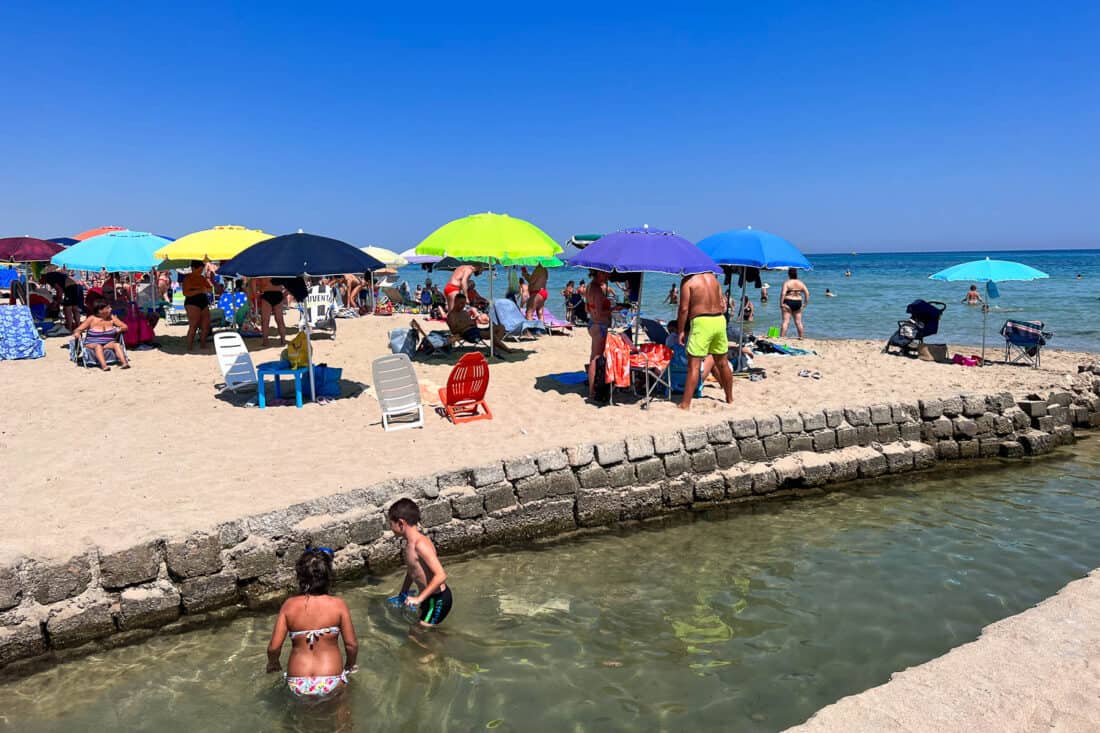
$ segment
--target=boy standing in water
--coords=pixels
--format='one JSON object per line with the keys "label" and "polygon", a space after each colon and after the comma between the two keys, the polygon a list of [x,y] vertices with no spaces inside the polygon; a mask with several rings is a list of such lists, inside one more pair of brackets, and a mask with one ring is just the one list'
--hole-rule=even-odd
{"label": "boy standing in water", "polygon": [[[403,604],[417,610],[421,626],[436,626],[446,618],[453,604],[451,589],[445,584],[446,574],[439,560],[434,546],[430,539],[421,532],[419,526],[420,512],[416,503],[407,497],[397,500],[389,509],[388,516],[391,530],[397,536],[405,539],[404,558],[407,570],[400,593],[388,601],[397,605]],[[414,594],[410,590],[414,583],[419,592]]]}

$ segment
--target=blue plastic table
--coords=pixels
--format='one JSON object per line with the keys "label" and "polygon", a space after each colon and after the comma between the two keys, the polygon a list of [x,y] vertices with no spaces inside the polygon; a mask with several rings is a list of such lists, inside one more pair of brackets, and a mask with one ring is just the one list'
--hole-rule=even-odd
{"label": "blue plastic table", "polygon": [[296,407],[301,408],[303,404],[302,379],[303,375],[308,375],[309,367],[293,368],[285,361],[263,363],[257,366],[257,377],[259,382],[258,397],[258,407],[262,409],[266,407],[266,398],[264,386],[265,377],[271,376],[274,382],[276,398],[281,400],[281,376],[292,376],[294,380]]}

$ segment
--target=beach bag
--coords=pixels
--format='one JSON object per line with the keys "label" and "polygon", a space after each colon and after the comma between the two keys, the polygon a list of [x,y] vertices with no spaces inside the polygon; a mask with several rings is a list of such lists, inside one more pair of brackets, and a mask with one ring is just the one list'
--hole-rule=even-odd
{"label": "beach bag", "polygon": [[605,357],[601,355],[596,358],[595,377],[595,387],[593,391],[593,400],[600,403],[610,403],[612,385],[608,383],[606,377],[607,361]]}
{"label": "beach bag", "polygon": [[[324,363],[313,366],[313,375],[318,397],[327,398],[338,398],[341,392],[339,383],[342,377],[342,368],[334,368]],[[302,386],[303,396],[308,399],[314,399],[310,389],[309,378],[307,374],[302,380]]]}
{"label": "beach bag", "polygon": [[304,368],[309,364],[308,351],[308,340],[305,332],[300,332],[290,341],[287,347],[287,355],[286,359],[289,363],[292,369]]}
{"label": "beach bag", "polygon": [[417,350],[417,343],[419,335],[415,329],[405,328],[399,328],[388,331],[388,335],[391,353],[396,354],[404,354],[411,359]]}
{"label": "beach bag", "polygon": [[429,357],[437,352],[445,354],[451,352],[451,340],[449,336],[449,332],[443,331],[431,331],[427,335],[420,343],[417,350]]}

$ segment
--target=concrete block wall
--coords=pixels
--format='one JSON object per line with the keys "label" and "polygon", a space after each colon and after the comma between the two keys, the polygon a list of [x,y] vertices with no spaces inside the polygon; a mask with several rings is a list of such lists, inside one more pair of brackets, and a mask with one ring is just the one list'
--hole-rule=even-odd
{"label": "concrete block wall", "polygon": [[94,547],[62,562],[25,558],[0,569],[0,673],[18,674],[47,663],[228,619],[242,610],[275,604],[295,590],[293,564],[306,544],[334,547],[336,576],[348,580],[388,572],[400,566],[399,546],[385,524],[385,510],[395,499],[409,495],[421,505],[423,527],[444,554],[525,541],[608,524],[773,497],[849,481],[926,469],[948,460],[1039,455],[1074,440],[1076,428],[1100,428],[1100,367],[1087,367],[1069,389],[1015,397],[1009,393],[952,395],[892,404],[882,403],[731,419],[708,426],[556,448],[516,458],[368,487],[217,525],[182,537],[168,537],[121,548]]}

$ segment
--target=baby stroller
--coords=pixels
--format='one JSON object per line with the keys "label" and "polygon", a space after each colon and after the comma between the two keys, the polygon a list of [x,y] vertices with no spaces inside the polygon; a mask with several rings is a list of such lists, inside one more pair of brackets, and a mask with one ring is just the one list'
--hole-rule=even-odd
{"label": "baby stroller", "polygon": [[910,318],[898,322],[898,328],[888,341],[883,349],[883,353],[891,353],[891,348],[897,348],[898,352],[910,356],[916,356],[918,347],[923,344],[923,339],[937,333],[940,319],[947,306],[944,302],[917,300],[909,304],[906,309]]}

